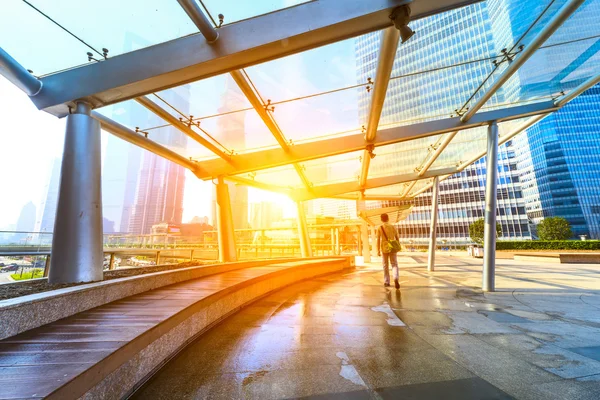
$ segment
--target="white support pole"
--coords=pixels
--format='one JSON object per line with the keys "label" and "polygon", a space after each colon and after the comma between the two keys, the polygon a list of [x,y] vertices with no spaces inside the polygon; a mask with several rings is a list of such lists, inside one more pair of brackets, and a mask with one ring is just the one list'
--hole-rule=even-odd
{"label": "white support pole", "polygon": [[219,260],[222,262],[230,262],[237,261],[237,254],[234,233],[234,229],[228,185],[224,182],[222,177],[219,177],[216,187],[217,225],[218,232]]}
{"label": "white support pole", "polygon": [[303,202],[297,202],[298,222],[298,229],[300,245],[301,250],[301,254],[303,258],[312,257],[312,248],[310,242],[310,238],[307,224],[305,211]]}
{"label": "white support pole", "polygon": [[432,273],[435,269],[435,256],[437,240],[437,227],[438,209],[439,187],[439,177],[436,176],[434,179],[433,184],[431,211],[430,236],[429,241],[428,264],[428,271]]}
{"label": "white support pole", "polygon": [[371,235],[371,242],[373,245],[371,249],[371,254],[373,257],[377,256],[378,250],[376,245],[377,243],[377,237],[375,227],[371,227],[370,231]]}
{"label": "white support pole", "polygon": [[487,152],[485,206],[484,245],[483,274],[483,280],[482,289],[487,292],[491,292],[495,291],[495,263],[496,241],[496,216],[497,194],[498,158],[498,127],[496,122],[492,122],[488,127],[487,145],[488,149]]}
{"label": "white support pole", "polygon": [[[369,229],[368,225],[366,221],[362,221],[361,226],[361,235],[363,250],[363,258],[365,263],[367,263],[371,262],[371,254],[369,242]],[[374,247],[376,244],[375,242]]]}
{"label": "white support pole", "polygon": [[103,244],[101,178],[101,142],[99,122],[90,116],[91,108],[88,104],[79,101],[74,112],[67,117],[66,130],[60,180],[60,185],[52,245],[51,265],[48,278],[50,283],[69,283],[98,281],[103,279]]}

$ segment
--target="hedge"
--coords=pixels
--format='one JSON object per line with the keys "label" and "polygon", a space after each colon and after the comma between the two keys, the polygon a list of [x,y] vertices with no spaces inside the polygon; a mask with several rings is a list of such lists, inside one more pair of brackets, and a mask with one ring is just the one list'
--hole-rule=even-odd
{"label": "hedge", "polygon": [[551,241],[537,241],[497,241],[496,246],[496,250],[600,250],[600,241],[596,240],[576,241],[578,240]]}

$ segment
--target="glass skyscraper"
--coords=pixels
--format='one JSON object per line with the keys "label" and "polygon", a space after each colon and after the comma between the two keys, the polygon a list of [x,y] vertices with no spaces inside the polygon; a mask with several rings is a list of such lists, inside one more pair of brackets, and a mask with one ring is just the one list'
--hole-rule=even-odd
{"label": "glass skyscraper", "polygon": [[[403,125],[448,117],[462,113],[462,107],[494,68],[491,58],[496,55],[486,1],[466,7],[412,22],[411,27],[417,32],[407,43],[399,45],[380,125],[384,127]],[[485,158],[440,183],[438,239],[449,244],[469,242],[468,226],[475,220],[483,217],[485,184]],[[530,239],[531,235],[528,226],[524,200],[519,181],[513,144],[509,142],[499,149],[498,221],[502,226],[502,237],[506,239]],[[393,151],[387,154],[377,154],[371,165],[370,177],[393,173],[399,174],[412,172],[425,161],[429,150],[443,137],[439,135],[410,143],[410,147],[402,143],[395,145]],[[411,200],[413,210],[409,218],[399,224],[402,240],[412,240],[416,244],[428,241],[430,226],[431,191],[427,191]],[[358,79],[364,82],[375,75],[380,33],[358,37],[356,44]],[[485,149],[486,128],[478,128],[460,132],[446,151],[455,155]],[[367,122],[371,95],[365,91],[360,98],[361,121]],[[450,157],[456,162],[457,157],[441,156],[429,169],[457,166],[448,162]],[[403,194],[410,194],[429,180],[416,185],[412,191]],[[501,101],[499,96],[491,100],[492,105]],[[394,195],[401,194],[393,187]]]}
{"label": "glass skyscraper", "polygon": [[[575,235],[584,235],[596,239],[600,238],[600,168],[598,161],[600,154],[600,85],[585,92],[563,108],[547,117],[514,139],[521,182],[532,233],[537,236],[535,226],[547,216],[560,216],[568,220]],[[506,99],[516,101],[525,98],[556,96],[582,83],[581,72],[594,67],[600,45],[597,17],[600,13],[600,1],[587,1],[544,45],[547,49],[543,49],[523,66],[511,80],[504,94]],[[488,7],[495,23],[493,28],[498,50],[503,46],[512,46],[547,5],[543,2],[517,2],[513,0],[489,0]],[[565,2],[556,0],[546,14],[552,14]]]}

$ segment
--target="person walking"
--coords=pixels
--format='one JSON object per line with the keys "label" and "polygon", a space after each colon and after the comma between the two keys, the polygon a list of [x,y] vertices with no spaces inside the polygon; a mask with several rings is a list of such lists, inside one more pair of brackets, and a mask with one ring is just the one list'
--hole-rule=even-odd
{"label": "person walking", "polygon": [[395,288],[400,289],[397,257],[397,251],[399,251],[399,238],[398,233],[395,227],[389,223],[389,216],[385,213],[381,215],[382,226],[381,224],[377,231],[377,242],[378,256],[383,255],[384,285],[389,288],[390,284],[389,265],[391,261],[394,280]]}

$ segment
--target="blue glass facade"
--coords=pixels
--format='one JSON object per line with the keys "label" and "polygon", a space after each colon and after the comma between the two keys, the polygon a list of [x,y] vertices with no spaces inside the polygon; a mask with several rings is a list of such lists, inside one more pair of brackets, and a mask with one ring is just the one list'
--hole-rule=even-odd
{"label": "blue glass facade", "polygon": [[[486,1],[459,9],[412,22],[411,26],[417,34],[398,48],[380,126],[393,126],[449,117],[462,107],[494,68],[491,58],[496,55]],[[483,217],[485,185],[485,158],[461,172],[440,183],[440,195],[438,225],[438,239],[449,244],[463,244],[469,242],[468,226],[474,221]],[[510,141],[499,150],[498,220],[502,227],[502,237],[507,240],[531,239],[517,168],[514,147]],[[411,151],[397,145],[395,156],[381,156],[383,149],[377,150],[378,156],[371,163],[370,176],[410,172],[422,162],[428,154],[427,149],[440,138],[433,137],[419,140],[422,149]],[[413,210],[410,216],[398,225],[402,239],[416,244],[428,242],[430,225],[431,191],[427,191],[412,200]],[[463,155],[476,153],[485,149],[486,129],[463,131],[445,151],[453,153],[453,165],[440,157],[430,169],[454,166]],[[380,34],[372,34],[358,39],[356,43],[358,81],[364,81],[375,75]],[[368,116],[371,95],[366,92],[360,95],[360,116],[364,124]],[[489,104],[499,103],[502,97],[497,96]],[[489,82],[482,89],[488,89]]]}
{"label": "blue glass facade", "polygon": [[[597,86],[587,91],[560,110],[547,117],[514,139],[521,182],[532,233],[536,236],[536,225],[547,216],[562,216],[570,222],[574,236],[583,235],[596,239],[600,237],[600,87]],[[549,50],[542,50],[522,67],[505,88],[504,98],[511,100],[527,99],[549,95],[557,96],[584,82],[587,70],[597,73],[597,58],[600,45],[597,17],[600,13],[600,1],[592,0],[585,3],[544,45]],[[514,44],[524,31],[550,2],[537,1],[519,2],[512,0],[490,0],[488,3],[497,50]],[[565,1],[555,1],[540,22],[544,23]]]}

